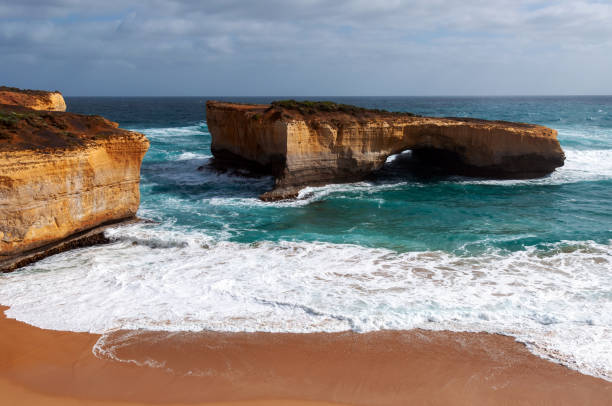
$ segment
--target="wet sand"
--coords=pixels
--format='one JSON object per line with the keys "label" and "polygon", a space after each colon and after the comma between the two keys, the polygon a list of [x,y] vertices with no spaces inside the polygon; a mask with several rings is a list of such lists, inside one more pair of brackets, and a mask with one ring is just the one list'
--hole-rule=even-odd
{"label": "wet sand", "polygon": [[[42,330],[5,317],[0,306],[0,405],[123,405],[154,404],[265,405],[405,405],[409,404],[446,405],[612,405],[612,383],[582,374],[532,355],[511,337],[481,333],[434,332],[418,330],[369,333],[298,334],[244,333],[178,333],[119,331],[103,337],[91,334]],[[95,345],[98,357],[91,352]]]}

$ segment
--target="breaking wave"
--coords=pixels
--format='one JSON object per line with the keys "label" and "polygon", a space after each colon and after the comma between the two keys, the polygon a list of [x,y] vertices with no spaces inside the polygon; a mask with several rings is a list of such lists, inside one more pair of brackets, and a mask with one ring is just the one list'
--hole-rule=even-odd
{"label": "breaking wave", "polygon": [[524,342],[536,353],[597,376],[612,380],[612,292],[601,287],[612,286],[612,243],[568,242],[528,247],[516,253],[493,249],[482,255],[466,256],[438,251],[400,253],[395,251],[342,244],[294,242],[258,242],[246,244],[219,240],[198,232],[183,232],[160,225],[139,224],[112,229],[107,234],[115,243],[63,253],[20,271],[0,277],[0,303],[11,306],[6,315],[42,328],[101,333],[118,329],[298,332],[339,331],[350,330],[361,332],[385,329],[446,329],[462,331],[485,331],[511,335]]}

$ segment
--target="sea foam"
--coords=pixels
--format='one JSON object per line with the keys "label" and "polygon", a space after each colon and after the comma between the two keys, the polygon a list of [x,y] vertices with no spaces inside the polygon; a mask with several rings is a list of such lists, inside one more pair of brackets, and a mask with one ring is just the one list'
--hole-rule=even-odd
{"label": "sea foam", "polygon": [[6,315],[42,328],[101,333],[118,329],[307,332],[351,330],[361,332],[385,329],[448,329],[460,331],[485,331],[511,335],[524,342],[536,353],[587,373],[612,380],[612,293],[604,287],[612,285],[612,243],[564,242],[512,252],[493,249],[481,255],[466,256],[439,251],[401,253],[390,250],[332,243],[276,242],[238,243],[220,240],[199,232],[181,230],[177,226],[140,224],[111,229],[108,235],[115,243],[67,252],[42,261],[19,272],[0,276],[0,303],[11,306]]}
{"label": "sea foam", "polygon": [[[171,208],[183,213],[214,207],[228,212],[204,212],[207,217],[245,214],[235,208],[267,207],[291,210],[331,198],[384,201],[381,192],[427,187],[412,179],[387,179],[302,189],[297,200],[272,203],[261,202],[256,196],[271,186],[271,178],[254,179],[198,169],[209,164],[209,135],[204,122],[194,126],[142,129],[153,143],[143,168],[143,204],[139,215],[163,219],[161,224],[139,224],[111,229],[107,233],[113,244],[76,250],[56,255],[12,274],[0,275],[0,304],[11,306],[6,315],[42,328],[103,333],[124,329],[184,331],[239,331],[304,332],[425,328],[434,330],[481,331],[513,335],[535,353],[590,374],[612,381],[612,242],[570,241],[526,247],[515,252],[494,248],[476,255],[436,251],[399,252],[355,245],[295,241],[239,243],[227,240],[233,235],[224,228],[199,230],[177,226],[164,211]],[[612,179],[612,151],[609,147],[610,129],[594,127],[585,137],[584,130],[564,129],[559,132],[567,157],[565,165],[546,178],[527,180],[479,180],[456,177],[443,181],[452,183],[512,186],[519,185],[556,185]],[[184,196],[174,193],[147,195],[147,189],[162,186],[175,190],[181,187],[211,187],[211,194]],[[104,345],[104,334],[95,351],[113,351]],[[218,192],[227,187],[232,193]]]}
{"label": "sea foam", "polygon": [[612,179],[612,149],[588,150],[580,150],[565,148],[566,161],[563,166],[556,169],[553,173],[546,177],[523,180],[493,180],[463,179],[461,183],[470,184],[480,184],[503,185],[509,186],[516,185],[555,185],[606,180]]}

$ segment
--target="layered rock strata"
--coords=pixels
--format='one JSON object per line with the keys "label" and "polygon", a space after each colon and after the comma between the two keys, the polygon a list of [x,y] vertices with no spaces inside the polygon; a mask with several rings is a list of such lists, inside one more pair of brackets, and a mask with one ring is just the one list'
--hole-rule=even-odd
{"label": "layered rock strata", "polygon": [[389,156],[409,150],[423,162],[444,167],[451,173],[488,178],[530,178],[545,176],[564,164],[565,157],[558,141],[556,131],[539,125],[463,118],[441,118],[416,116],[408,113],[394,113],[323,102],[276,102],[269,105],[252,105],[207,101],[207,124],[212,137],[211,149],[217,162],[222,164],[247,166],[275,175],[275,188],[260,197],[264,200],[276,200],[296,197],[302,187],[361,180],[382,167]]}
{"label": "layered rock strata", "polygon": [[57,111],[66,111],[66,106],[65,101],[61,93],[57,91],[52,92],[37,90],[27,90],[10,87],[0,86],[0,104],[5,105],[23,106],[34,110]]}
{"label": "layered rock strata", "polygon": [[149,144],[144,135],[118,128],[117,124],[98,116],[86,116],[68,113],[42,112],[19,107],[2,105],[0,109],[0,270],[7,271],[61,250],[103,240],[99,233],[103,226],[134,218],[139,205],[139,186],[141,162]]}

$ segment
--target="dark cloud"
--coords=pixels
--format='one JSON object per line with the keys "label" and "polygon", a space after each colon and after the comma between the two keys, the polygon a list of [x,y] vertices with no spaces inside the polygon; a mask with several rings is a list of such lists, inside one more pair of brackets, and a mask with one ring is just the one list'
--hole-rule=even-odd
{"label": "dark cloud", "polygon": [[71,0],[21,0],[17,2],[0,0],[0,76],[5,84],[18,86],[62,89],[69,94],[173,94],[232,95],[267,94],[281,95],[388,94],[463,94],[612,93],[612,4],[600,1],[540,0],[412,0],[335,0],[258,0],[182,0],[106,0],[102,2]]}

